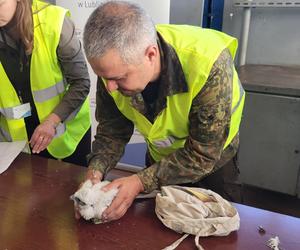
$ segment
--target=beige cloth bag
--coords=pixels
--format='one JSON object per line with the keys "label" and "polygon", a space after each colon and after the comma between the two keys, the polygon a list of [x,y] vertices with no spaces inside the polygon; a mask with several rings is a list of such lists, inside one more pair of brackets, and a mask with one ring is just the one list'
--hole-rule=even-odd
{"label": "beige cloth bag", "polygon": [[240,220],[238,212],[229,202],[213,191],[200,188],[185,187],[179,186],[165,186],[161,188],[161,193],[158,193],[156,197],[156,205],[155,210],[156,214],[163,224],[179,233],[186,233],[185,235],[168,247],[164,248],[164,250],[170,250],[174,249],[190,234],[196,235],[195,239],[195,243],[198,249],[203,249],[199,243],[199,237],[212,236],[226,236],[231,232],[239,229],[240,224]]}

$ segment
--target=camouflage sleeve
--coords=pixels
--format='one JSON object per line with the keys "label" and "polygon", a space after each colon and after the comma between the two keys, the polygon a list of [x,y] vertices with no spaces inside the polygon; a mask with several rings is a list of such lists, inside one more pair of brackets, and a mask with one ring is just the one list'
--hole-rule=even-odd
{"label": "camouflage sleeve", "polygon": [[189,116],[189,134],[184,147],[171,154],[138,174],[144,186],[146,193],[163,185],[167,185],[183,183],[189,183],[196,182],[209,175],[220,158],[223,151],[223,146],[227,138],[229,132],[230,120],[231,100],[233,73],[233,62],[229,50],[225,49],[215,62],[205,85],[198,95],[194,98]]}
{"label": "camouflage sleeve", "polygon": [[95,116],[98,123],[96,134],[94,140],[92,144],[92,152],[87,156],[90,168],[96,169],[101,171],[102,173],[106,173],[115,166],[123,154],[125,146],[128,142],[130,138],[133,133],[134,126],[132,122],[127,119],[118,109],[114,102],[113,98],[109,94],[105,88],[103,81],[98,77],[97,87],[96,102],[96,112]]}

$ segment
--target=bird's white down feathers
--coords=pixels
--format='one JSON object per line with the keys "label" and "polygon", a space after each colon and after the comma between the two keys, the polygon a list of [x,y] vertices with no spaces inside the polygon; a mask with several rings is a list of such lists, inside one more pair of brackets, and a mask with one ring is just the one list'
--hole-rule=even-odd
{"label": "bird's white down feathers", "polygon": [[75,192],[70,198],[74,201],[75,205],[77,205],[79,212],[84,219],[88,220],[92,219],[94,223],[102,223],[101,219],[103,211],[109,206],[118,192],[118,189],[112,189],[106,192],[102,191],[101,188],[108,184],[110,181],[105,181],[97,183],[98,184],[93,185],[91,181],[87,179],[83,184],[80,189]]}

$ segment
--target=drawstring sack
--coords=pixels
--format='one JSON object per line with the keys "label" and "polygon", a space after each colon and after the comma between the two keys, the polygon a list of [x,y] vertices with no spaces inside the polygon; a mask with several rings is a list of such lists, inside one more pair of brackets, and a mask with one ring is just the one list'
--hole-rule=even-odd
{"label": "drawstring sack", "polygon": [[161,193],[158,193],[156,197],[156,205],[155,210],[156,214],[163,224],[169,228],[174,230],[179,233],[186,233],[181,238],[168,247],[164,248],[164,250],[170,250],[174,249],[190,234],[195,235],[195,244],[199,250],[203,249],[199,242],[199,237],[214,236],[226,236],[231,232],[239,229],[240,224],[240,220],[238,212],[229,202],[213,191],[200,188],[185,187],[179,186],[163,186],[161,189]]}

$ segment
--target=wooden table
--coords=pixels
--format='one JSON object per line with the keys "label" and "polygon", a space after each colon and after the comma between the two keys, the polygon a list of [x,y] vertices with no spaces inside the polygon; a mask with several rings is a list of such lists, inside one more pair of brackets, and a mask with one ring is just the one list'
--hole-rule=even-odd
{"label": "wooden table", "polygon": [[[79,249],[86,250],[102,249],[107,250],[126,249],[130,250],[137,249],[149,249],[154,250],[163,248],[175,241],[180,235],[165,227],[157,218],[154,211],[155,204],[153,199],[138,200],[133,204],[124,217],[117,221],[105,224],[95,225],[83,220],[75,220],[73,214],[73,202],[69,200],[69,196],[75,191],[82,179],[85,169],[74,165],[29,155],[21,153],[6,172],[0,175],[0,250],[20,250],[69,249],[74,250]],[[241,218],[241,226],[238,232],[234,232],[226,237],[209,237],[201,239],[201,243],[206,250],[219,249],[247,249],[251,250],[264,249],[270,249],[264,244],[271,236],[278,235],[282,243],[282,249],[291,250],[300,250],[300,219],[246,206],[235,204]],[[195,249],[193,236],[189,236],[177,249]],[[110,176],[111,178],[123,175],[122,171],[115,171]],[[261,225],[266,230],[266,234],[260,234],[257,229]]]}

